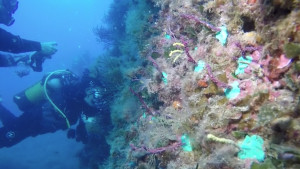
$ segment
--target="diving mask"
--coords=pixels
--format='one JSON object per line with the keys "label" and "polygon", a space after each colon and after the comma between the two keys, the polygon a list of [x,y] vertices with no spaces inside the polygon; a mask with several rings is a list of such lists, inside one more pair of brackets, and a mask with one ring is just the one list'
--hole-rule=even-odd
{"label": "diving mask", "polygon": [[97,108],[101,100],[101,91],[99,87],[90,87],[86,89],[86,95],[84,99],[87,104],[92,107],[96,107]]}
{"label": "diving mask", "polygon": [[12,14],[14,14],[18,7],[18,1],[16,0],[1,0],[0,11],[0,23],[2,23],[8,26],[11,26],[15,21],[15,20],[12,16]]}
{"label": "diving mask", "polygon": [[14,14],[15,12],[18,8],[18,5],[20,3],[16,0],[2,0],[2,3],[3,5],[10,14]]}

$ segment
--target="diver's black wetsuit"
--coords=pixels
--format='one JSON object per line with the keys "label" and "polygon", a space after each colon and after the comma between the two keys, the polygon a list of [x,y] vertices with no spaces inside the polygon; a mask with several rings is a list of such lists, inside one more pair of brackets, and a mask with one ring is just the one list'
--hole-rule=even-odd
{"label": "diver's black wetsuit", "polygon": [[15,53],[20,53],[34,51],[39,51],[41,50],[41,46],[40,42],[32,41],[23,39],[18,36],[12,34],[0,28],[0,51]]}
{"label": "diver's black wetsuit", "polygon": [[[27,40],[23,39],[18,36],[12,34],[0,28],[0,52],[1,50],[0,54],[0,67],[5,67],[16,66],[20,61],[29,62],[28,64],[33,68],[33,70],[38,72],[42,71],[42,69],[43,57],[33,57],[29,58],[29,55],[28,55],[21,56],[9,54],[11,53],[15,53],[13,54],[27,52],[40,51],[41,49],[41,43],[39,42]],[[9,53],[4,53],[6,52],[11,52]]]}
{"label": "diver's black wetsuit", "polygon": [[[47,99],[40,100],[39,102],[32,103],[25,99],[22,99],[29,93],[23,92],[20,94],[15,96],[14,99],[23,113],[20,117],[15,117],[4,107],[0,103],[0,117],[4,126],[0,129],[0,148],[13,146],[29,136],[36,136],[42,134],[56,131],[60,129],[67,129],[66,121],[54,108]],[[79,78],[70,73],[54,75],[50,79],[57,78],[63,86],[58,90],[48,89],[48,92],[51,99],[67,117],[71,125],[75,124],[79,121],[76,132],[80,131],[80,133],[76,133],[76,139],[83,142],[87,141],[87,134],[82,121],[81,115],[92,116],[97,112],[97,109],[91,107],[86,104],[84,100],[86,84],[82,83]]]}

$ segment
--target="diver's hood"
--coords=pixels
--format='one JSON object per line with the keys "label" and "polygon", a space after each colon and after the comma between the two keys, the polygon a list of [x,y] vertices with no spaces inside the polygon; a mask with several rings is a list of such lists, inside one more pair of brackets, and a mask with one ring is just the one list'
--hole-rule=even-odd
{"label": "diver's hood", "polygon": [[15,20],[12,16],[12,14],[14,14],[18,7],[18,1],[16,0],[0,0],[0,23],[4,24],[8,26],[11,26],[15,21]]}

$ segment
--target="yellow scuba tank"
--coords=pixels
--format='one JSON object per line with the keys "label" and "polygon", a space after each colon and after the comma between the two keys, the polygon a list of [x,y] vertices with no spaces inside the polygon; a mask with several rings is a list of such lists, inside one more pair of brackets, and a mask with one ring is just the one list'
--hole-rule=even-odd
{"label": "yellow scuba tank", "polygon": [[19,93],[14,96],[14,102],[18,105],[19,109],[24,111],[25,110],[32,107],[33,106],[37,105],[46,99],[43,86],[40,80],[39,82],[38,82],[30,87]]}
{"label": "yellow scuba tank", "polygon": [[66,70],[57,70],[53,72],[52,72],[46,76],[44,83],[43,85],[41,81],[40,81],[27,89],[14,96],[14,101],[18,106],[20,110],[24,111],[28,110],[34,106],[38,105],[43,101],[48,100],[50,103],[54,108],[66,121],[67,127],[70,128],[70,124],[68,119],[64,113],[59,109],[49,96],[49,91],[48,93],[47,86],[49,85],[53,88],[61,88],[60,80],[54,80],[50,82],[52,75],[64,73],[72,73]]}
{"label": "yellow scuba tank", "polygon": [[36,84],[26,90],[25,93],[26,96],[30,102],[35,104],[40,102],[40,101],[45,99],[45,93],[44,95],[43,85],[42,87],[41,82],[40,82]]}

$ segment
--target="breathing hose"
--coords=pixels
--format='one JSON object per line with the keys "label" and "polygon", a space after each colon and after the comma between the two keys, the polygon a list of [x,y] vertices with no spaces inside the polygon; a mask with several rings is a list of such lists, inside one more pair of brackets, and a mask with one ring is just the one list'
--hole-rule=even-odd
{"label": "breathing hose", "polygon": [[60,113],[60,114],[65,120],[68,128],[70,128],[70,124],[68,119],[64,113],[59,109],[49,96],[47,92],[47,83],[50,77],[55,74],[58,73],[72,73],[66,70],[57,70],[52,72],[46,77],[43,87],[44,91],[44,92],[47,99],[54,108],[54,109]]}

